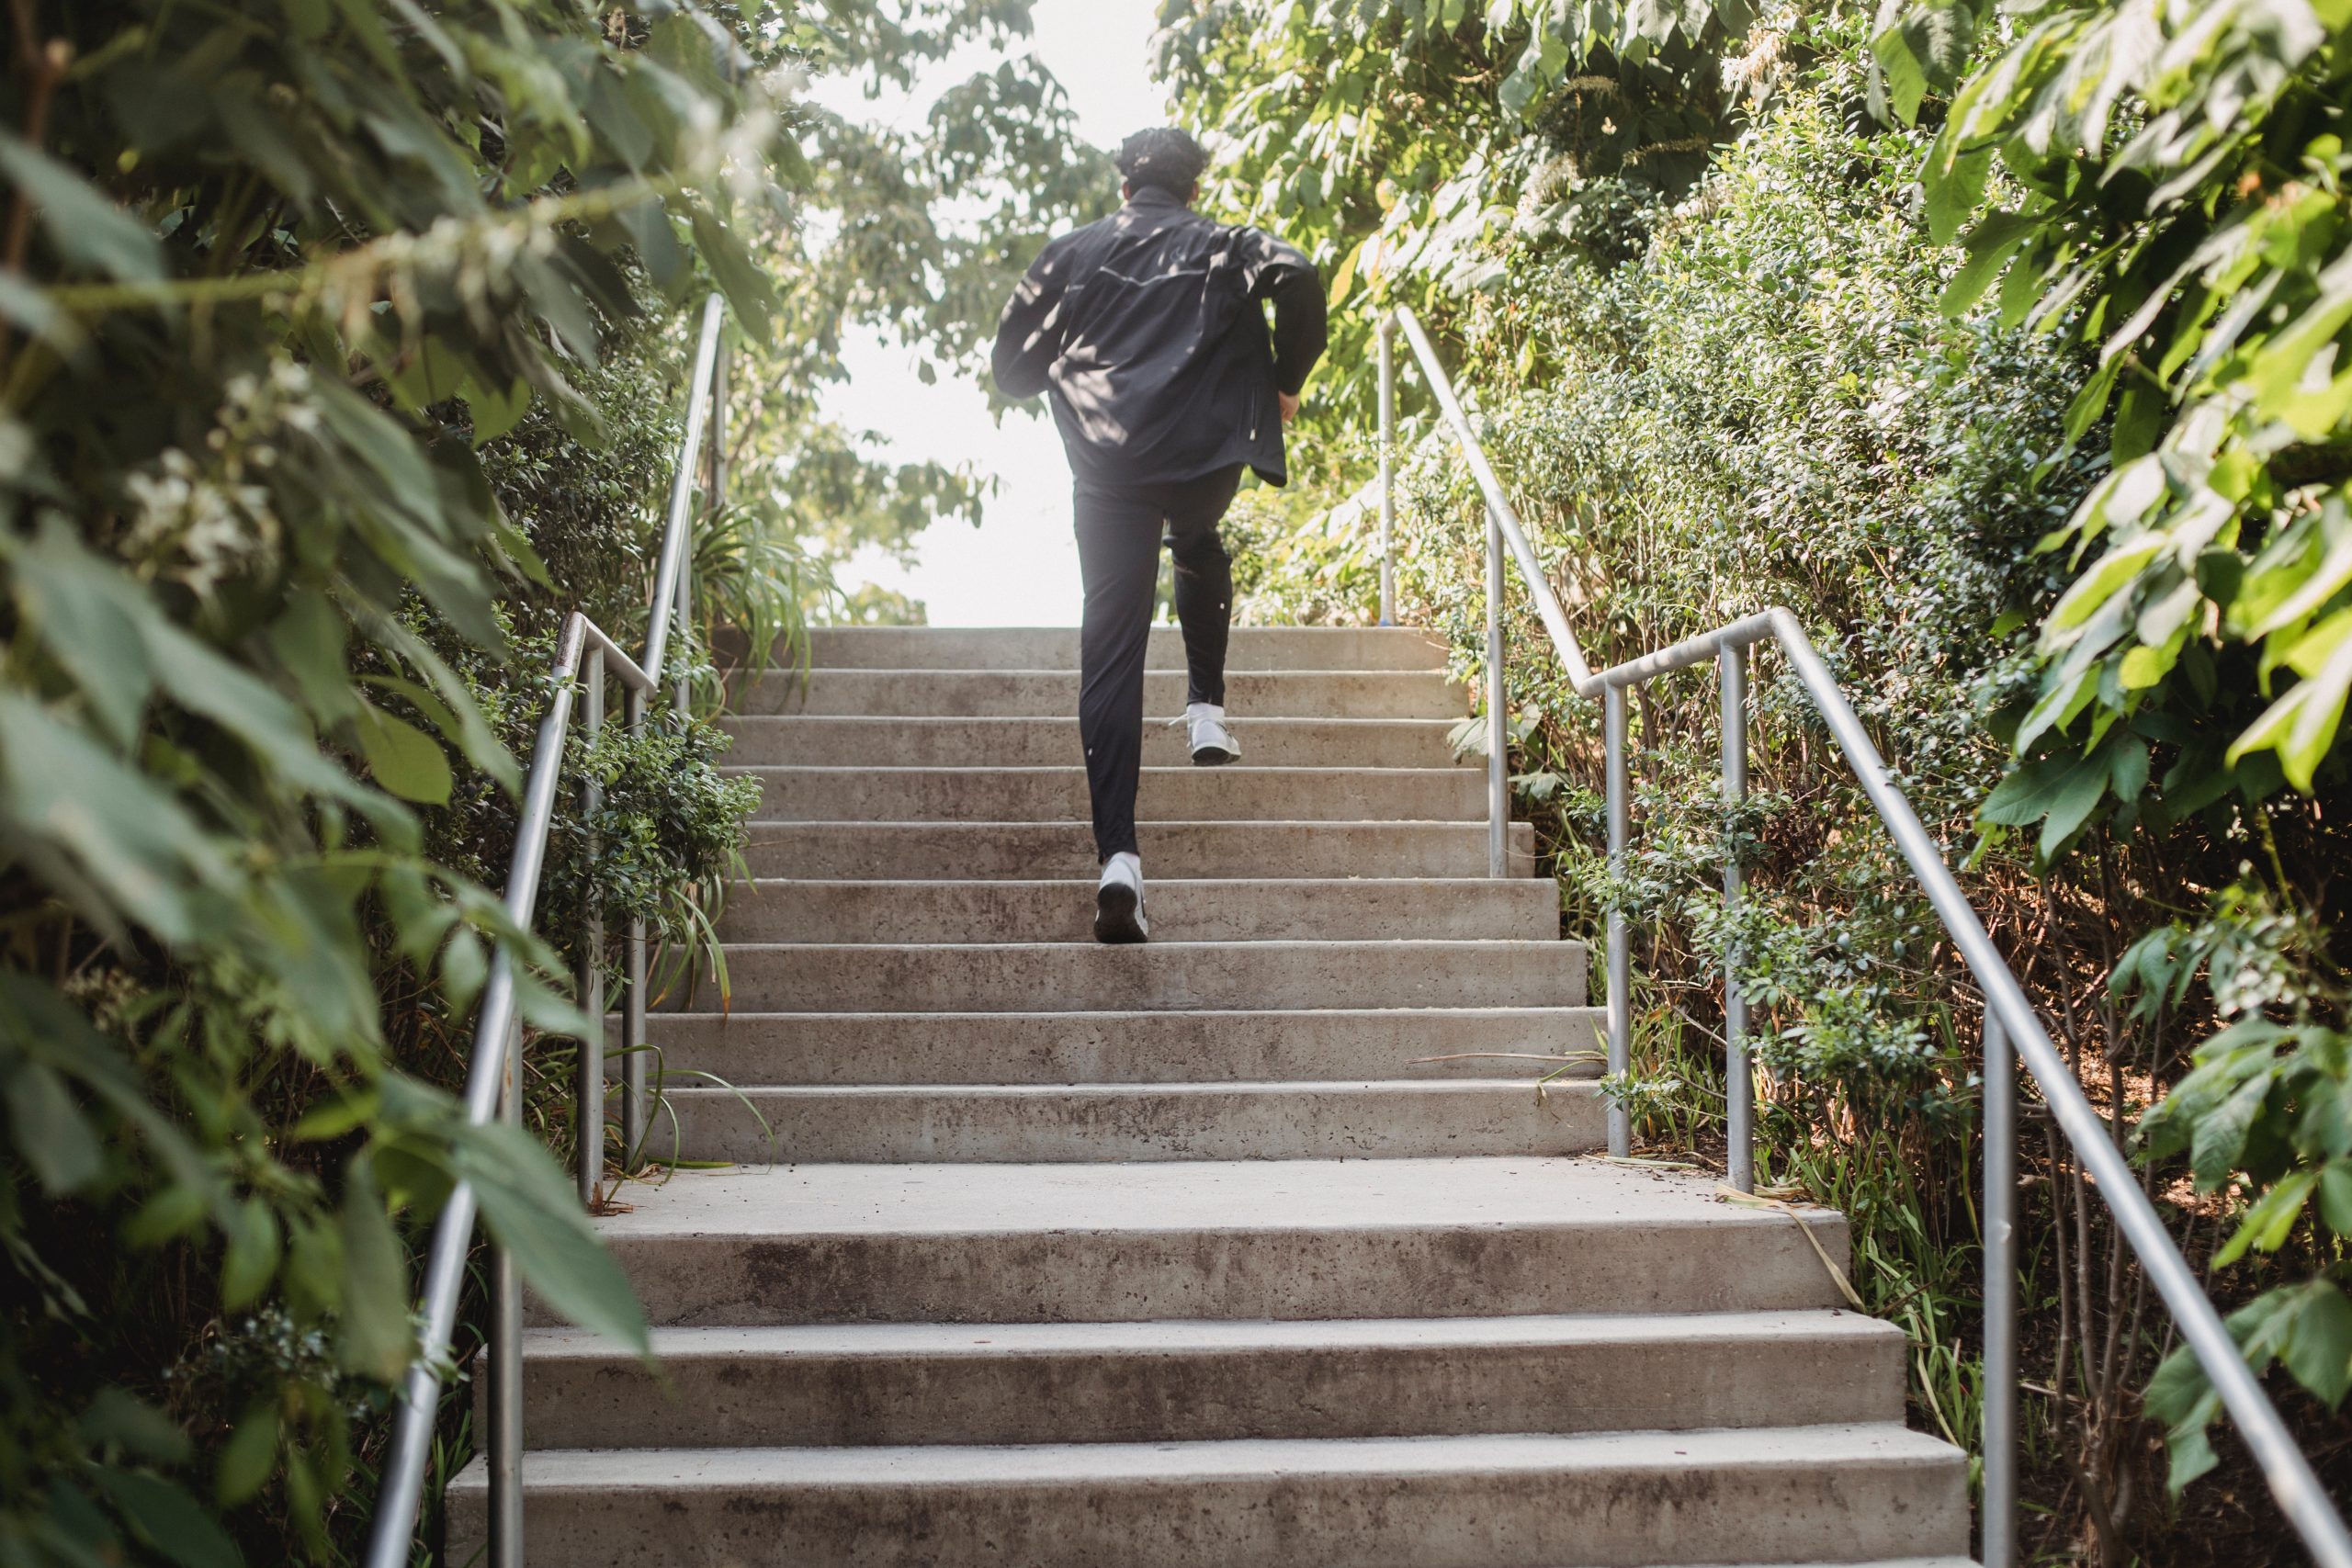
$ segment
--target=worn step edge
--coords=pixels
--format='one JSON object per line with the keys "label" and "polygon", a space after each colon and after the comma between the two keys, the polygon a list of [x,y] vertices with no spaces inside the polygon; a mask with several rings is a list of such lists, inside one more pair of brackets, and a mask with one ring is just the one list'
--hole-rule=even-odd
{"label": "worn step edge", "polygon": [[[727,776],[755,779],[763,788],[753,824],[810,820],[910,821],[1086,821],[1090,811],[1086,772],[1080,765],[913,767],[766,764],[722,768]],[[1485,821],[1485,778],[1464,768],[1305,767],[1202,768],[1188,765],[1140,769],[1137,811],[1201,820]]]}
{"label": "worn step edge", "polygon": [[654,1371],[626,1349],[576,1329],[530,1330],[523,1343],[526,1440],[574,1448],[801,1446],[841,1444],[1191,1441],[1245,1437],[1335,1438],[1539,1431],[1569,1432],[1890,1421],[1902,1418],[1906,1339],[1894,1326],[1853,1313],[1803,1313],[1055,1325],[861,1325],[653,1330]]}
{"label": "worn step edge", "polygon": [[[927,627],[839,626],[811,628],[810,661],[836,668],[903,669],[915,658],[929,666],[1077,669],[1080,645],[1077,627]],[[1449,652],[1443,643],[1417,628],[1265,626],[1236,626],[1228,633],[1227,672],[1261,669],[1369,668],[1416,670],[1442,669]],[[1148,639],[1148,668],[1179,671],[1184,670],[1184,652],[1180,627],[1154,626]],[[721,632],[721,652],[733,658],[746,647],[740,637]],[[1340,658],[1359,660],[1342,665],[1328,662]]]}
{"label": "worn step edge", "polygon": [[673,1089],[664,1095],[675,1130],[655,1135],[656,1158],[674,1145],[682,1158],[753,1163],[1031,1163],[1579,1154],[1606,1144],[1605,1102],[1590,1081],[1538,1088],[1523,1080],[1022,1085],[750,1086]]}
{"label": "worn step edge", "polygon": [[[806,678],[764,675],[731,682],[734,708],[742,715],[804,713],[849,716],[1054,716],[1075,712],[1080,676],[1073,671],[937,669],[815,669]],[[1340,717],[1460,718],[1469,712],[1465,688],[1436,671],[1317,670],[1231,672],[1226,706],[1239,719]],[[1172,715],[1185,706],[1186,677],[1180,671],[1155,671],[1145,675],[1147,713]]]}
{"label": "worn step edge", "polygon": [[[1193,1443],[533,1451],[524,1458],[523,1481],[538,1548],[570,1565],[838,1562],[876,1568],[1018,1562],[1028,1568],[1513,1568],[1759,1557],[1793,1562],[1962,1552],[1969,1529],[1964,1454],[1890,1423],[1704,1431],[1305,1439],[1256,1438]],[[478,1538],[488,1474],[479,1461],[452,1483],[452,1545],[460,1557]]]}
{"label": "worn step edge", "polygon": [[[730,764],[882,765],[1059,765],[1083,758],[1075,716],[978,716],[810,715],[752,715],[723,718],[721,725],[734,739],[724,760]],[[1233,726],[1244,750],[1236,771],[1272,766],[1476,767],[1482,759],[1457,757],[1449,739],[1461,720],[1451,718],[1235,718]],[[1142,753],[1147,765],[1177,765],[1188,761],[1188,739],[1181,726],[1147,725]]]}
{"label": "worn step edge", "polygon": [[[1148,887],[1153,931],[1164,940],[1218,941],[1267,940],[1542,939],[1558,934],[1558,896],[1551,884],[1533,878],[1154,878]],[[718,929],[722,942],[962,942],[996,941],[1076,942],[1091,940],[1092,894],[1090,879],[876,880],[759,878],[730,892]]]}
{"label": "worn step edge", "polygon": [[[1147,878],[1248,876],[1344,880],[1360,876],[1479,878],[1487,875],[1487,826],[1481,822],[1153,819],[1145,815],[1137,826]],[[753,824],[745,855],[754,876],[793,875],[820,879],[1014,880],[1094,877],[1100,861],[1087,826],[1077,822],[875,822],[833,821]],[[1535,841],[1532,823],[1509,824],[1507,871],[1515,878],[1533,875]]]}
{"label": "worn step edge", "polygon": [[1137,1319],[1445,1316],[1577,1312],[1778,1310],[1837,1304],[1838,1289],[1824,1260],[1848,1257],[1848,1225],[1830,1211],[1773,1212],[1720,1202],[1710,1180],[1566,1157],[1462,1157],[1148,1162],[1088,1167],[1058,1163],[819,1165],[685,1172],[622,1192],[629,1210],[598,1219],[597,1230],[638,1287],[650,1322],[687,1325],[907,1321],[1130,1321]]}
{"label": "worn step edge", "polygon": [[[1351,1081],[1378,1077],[1541,1077],[1561,1069],[1569,1077],[1599,1077],[1598,1062],[1514,1059],[1597,1051],[1606,1032],[1605,1009],[1557,1008],[1005,1012],[764,1013],[754,1011],[655,1013],[649,1031],[669,1068],[711,1070],[731,1083],[1077,1083],[1259,1080]],[[616,1050],[622,1036],[616,1014],[607,1022],[607,1043]],[[606,1070],[618,1073],[618,1055],[609,1055]],[[1429,1055],[1469,1058],[1421,1063]]]}
{"label": "worn step edge", "polygon": [[990,1001],[1016,1010],[1129,1010],[1312,1009],[1348,1005],[1577,1006],[1586,1001],[1587,955],[1583,943],[1557,939],[1525,941],[1159,942],[1125,946],[1088,942],[1003,943],[729,943],[725,949],[733,996],[742,1005],[777,1011],[854,1011],[865,1005],[893,1011],[986,1010]]}

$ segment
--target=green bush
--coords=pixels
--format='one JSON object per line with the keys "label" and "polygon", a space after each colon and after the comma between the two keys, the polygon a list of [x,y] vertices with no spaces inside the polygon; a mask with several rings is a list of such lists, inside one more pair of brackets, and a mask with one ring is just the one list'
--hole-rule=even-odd
{"label": "green bush", "polygon": [[[367,1517],[384,1392],[415,1354],[406,1240],[462,1177],[546,1300],[583,1324],[641,1344],[638,1310],[541,1143],[502,1127],[469,1128],[453,1098],[469,1010],[498,947],[518,959],[532,1024],[579,1029],[553,950],[509,924],[486,885],[503,873],[520,744],[541,711],[544,640],[560,612],[582,602],[626,637],[676,376],[666,316],[714,276],[755,333],[772,301],[739,226],[764,197],[777,119],[743,42],[665,5],[583,11],[513,0],[458,6],[117,0],[17,9],[17,53],[0,86],[0,202],[9,213],[0,314],[0,1060],[11,1132],[0,1154],[0,1559],[12,1563],[334,1560]],[[693,763],[664,789],[705,791],[661,822],[632,869],[640,880],[707,868],[729,805],[696,739],[655,763]]]}

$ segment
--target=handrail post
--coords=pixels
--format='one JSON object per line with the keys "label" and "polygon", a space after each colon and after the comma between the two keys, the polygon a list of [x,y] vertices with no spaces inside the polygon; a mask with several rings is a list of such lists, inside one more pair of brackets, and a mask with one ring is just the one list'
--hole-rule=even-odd
{"label": "handrail post", "polygon": [[[1747,770],[1746,648],[1726,642],[1719,655],[1723,796],[1726,813],[1726,840],[1723,881],[1726,926],[1734,929],[1740,911],[1743,889],[1733,815],[1747,795]],[[1747,1011],[1737,976],[1740,955],[1736,942],[1727,942],[1724,958],[1724,1009],[1727,1112],[1727,1159],[1729,1184],[1741,1192],[1754,1192],[1754,1077],[1747,1046]]]}
{"label": "handrail post", "polygon": [[714,513],[726,504],[729,480],[728,424],[728,398],[732,351],[722,324],[713,371],[711,424],[710,491],[707,510]]}
{"label": "handrail post", "polygon": [[1379,624],[1386,627],[1396,625],[1393,536],[1395,517],[1395,367],[1394,339],[1398,327],[1393,313],[1383,318],[1378,333],[1378,387],[1380,513]]}
{"label": "handrail post", "polygon": [[1486,640],[1488,768],[1487,773],[1488,818],[1487,852],[1488,877],[1498,879],[1508,875],[1509,790],[1508,785],[1508,690],[1502,623],[1502,604],[1504,590],[1503,543],[1500,522],[1491,505],[1487,510],[1487,612]]}
{"label": "handrail post", "polygon": [[[1630,1071],[1631,1043],[1629,939],[1621,902],[1629,839],[1626,748],[1625,694],[1623,688],[1612,683],[1604,690],[1605,788],[1607,806],[1609,866],[1611,879],[1611,900],[1607,918],[1607,1069],[1613,1076]],[[1611,1155],[1623,1158],[1630,1154],[1630,1119],[1623,1104],[1611,1101],[1608,1113],[1608,1145]]]}
{"label": "handrail post", "polygon": [[[594,876],[603,846],[594,824],[604,800],[601,784],[592,766],[582,780],[581,804],[584,835],[583,858],[587,870],[583,897],[579,1000],[592,1025],[579,1041],[575,1118],[579,1191],[583,1206],[593,1208],[597,1199],[604,1162],[605,1044],[605,936],[601,891]],[[592,750],[600,738],[605,709],[605,662],[601,649],[593,651],[583,673],[583,736]]]}
{"label": "handrail post", "polygon": [[[493,1245],[492,1255],[488,1469],[491,1568],[523,1568],[525,1561],[523,1534],[521,1312],[519,1280],[512,1255],[505,1247]],[[520,1021],[510,1023],[499,1115],[508,1125],[519,1128],[523,1122]]]}
{"label": "handrail post", "polygon": [[2000,1021],[1988,1007],[1984,1025],[1983,1120],[1984,1374],[1983,1480],[1980,1560],[1984,1568],[2009,1568],[2015,1557],[2017,1350],[2016,1344],[2016,1054]]}
{"label": "handrail post", "polygon": [[[644,920],[633,918],[629,923],[626,945],[626,993],[623,1010],[621,1089],[622,1165],[625,1171],[635,1171],[646,1146],[650,1120],[646,1049],[648,1039],[648,942]],[[641,737],[647,721],[645,694],[632,691],[628,702],[628,722],[632,735]]]}

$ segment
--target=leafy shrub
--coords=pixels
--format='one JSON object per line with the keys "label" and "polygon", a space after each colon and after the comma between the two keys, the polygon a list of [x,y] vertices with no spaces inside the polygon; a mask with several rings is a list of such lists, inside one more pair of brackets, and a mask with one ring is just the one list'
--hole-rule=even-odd
{"label": "leafy shrub", "polygon": [[[2327,1202],[2327,1174],[2352,1144],[2352,1117],[2330,1095],[2342,1072],[2342,896],[2325,872],[2352,790],[2338,731],[2352,678],[2351,377],[2338,364],[2347,340],[2344,107],[2352,19],[2342,8],[2226,0],[2206,5],[2060,4],[2001,24],[1964,3],[1925,8],[1875,41],[1905,115],[1930,90],[1948,90],[1951,104],[1923,166],[1925,204],[1937,236],[1965,244],[1947,308],[1994,298],[2001,318],[2095,352],[2097,367],[2069,409],[2067,436],[2098,445],[2093,423],[2111,412],[2111,470],[2040,544],[2072,579],[2041,616],[2035,682],[1998,720],[2024,762],[1984,806],[1995,829],[2037,826],[2040,856],[2065,856],[2096,823],[2218,840],[2223,866],[2193,886],[2219,889],[2194,934],[2170,919],[2116,965],[2113,985],[2151,1022],[2177,1010],[2202,964],[2217,1034],[2143,1127],[2150,1160],[2189,1151],[2194,1190],[2241,1194],[2245,1208],[2213,1267],[2288,1249],[2233,1323],[2257,1368],[2277,1361],[2331,1410],[2352,1386],[2352,1302],[2343,1295],[2351,1204]],[[2184,1351],[2151,1386],[2151,1404],[2170,1427],[2175,1488],[2214,1464],[2203,1429],[2219,1407]],[[2256,951],[2300,980],[2276,995],[2249,992],[2233,962]],[[1915,46],[1983,25],[1994,35],[1980,62]]]}
{"label": "leafy shrub", "polygon": [[[526,1018],[559,1031],[583,1025],[548,976],[559,955],[510,923],[482,881],[504,858],[515,758],[545,693],[515,658],[578,593],[626,635],[645,454],[666,446],[668,340],[656,324],[708,268],[755,333],[771,308],[735,204],[762,191],[776,119],[744,44],[669,7],[402,6],[121,2],[18,9],[17,52],[0,86],[0,174],[10,236],[0,305],[0,1060],[12,1132],[1,1154],[0,1555],[14,1562],[332,1561],[366,1515],[373,1414],[414,1352],[405,1235],[466,1178],[547,1301],[600,1331],[641,1340],[639,1314],[542,1145],[508,1127],[470,1128],[451,1096],[464,1019],[497,947],[520,960]],[[571,460],[619,432],[609,467]]]}

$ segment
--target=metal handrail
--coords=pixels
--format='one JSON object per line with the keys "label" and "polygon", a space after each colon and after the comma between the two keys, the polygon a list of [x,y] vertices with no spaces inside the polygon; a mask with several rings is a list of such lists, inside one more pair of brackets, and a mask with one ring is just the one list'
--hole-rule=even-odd
{"label": "metal handrail", "polygon": [[[1628,846],[1624,692],[1670,671],[1716,660],[1720,671],[1724,799],[1734,803],[1746,795],[1746,668],[1747,649],[1768,639],[1778,643],[1979,987],[1985,1004],[1984,1327],[1985,1368],[1984,1568],[2009,1568],[2015,1555],[2016,1335],[2015,1314],[2016,1062],[2023,1063],[2260,1467],[2277,1502],[2321,1568],[2352,1568],[2352,1537],[2144,1190],[2045,1029],[2038,1013],[1799,621],[1778,605],[1596,672],[1591,671],[1426,333],[1409,310],[1399,306],[1380,324],[1383,491],[1393,486],[1393,334],[1401,327],[1484,497],[1488,523],[1487,692],[1490,780],[1500,776],[1505,688],[1500,637],[1500,548],[1507,545],[1577,692],[1603,700],[1611,874],[1623,876]],[[1724,964],[1731,1180],[1741,1190],[1753,1190],[1753,1076],[1746,1047],[1746,1020],[1733,951]],[[1630,1066],[1629,944],[1622,913],[1609,914],[1609,1067],[1615,1074]],[[1622,1108],[1611,1107],[1610,1148],[1624,1154],[1631,1130]],[[1726,857],[1725,906],[1736,910],[1742,892],[1736,859]],[[1383,556],[1388,555],[1394,495],[1383,493]],[[1394,619],[1385,565],[1383,621]],[[1499,842],[1499,818],[1490,820],[1490,843]]]}
{"label": "metal handrail", "polygon": [[[712,499],[724,493],[723,301],[714,291],[703,308],[684,434],[657,562],[645,656],[634,660],[582,611],[565,616],[552,671],[555,693],[535,736],[503,899],[512,924],[528,930],[534,919],[576,693],[584,700],[583,730],[593,743],[604,724],[606,675],[626,686],[628,728],[639,731],[661,684],[672,619],[690,616],[689,552],[695,487],[707,428],[718,431],[705,479]],[[480,1205],[469,1182],[454,1186],[433,1231],[418,1309],[420,1355],[406,1375],[363,1562],[367,1568],[406,1568],[419,1515],[432,1436]],[[520,1284],[507,1249],[493,1245],[492,1264],[488,1465],[490,1480],[489,1559],[492,1568],[523,1568]],[[519,1037],[511,956],[502,948],[493,960],[481,1000],[469,1062],[465,1106],[469,1124],[520,1121]],[[592,878],[584,912],[580,997],[595,1025],[580,1043],[577,1096],[578,1185],[582,1204],[594,1203],[604,1164],[605,1039],[602,909]],[[643,1055],[646,1010],[646,931],[641,920],[628,930],[622,1071],[624,1158],[635,1159],[650,1122]],[[594,776],[582,781],[582,814],[592,823],[602,799]],[[674,706],[684,713],[688,695],[683,677],[673,686]],[[591,831],[586,852],[592,861],[602,848]]]}

